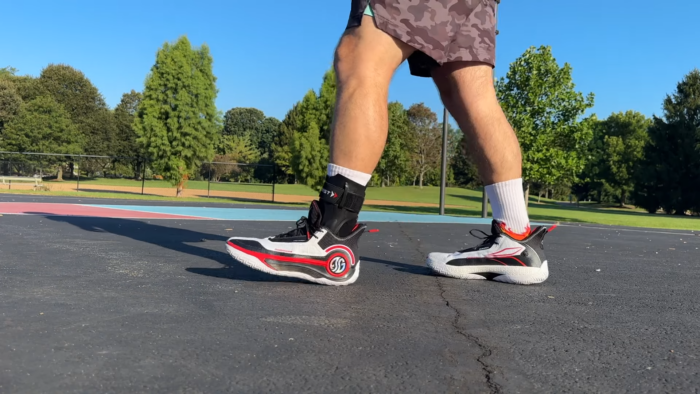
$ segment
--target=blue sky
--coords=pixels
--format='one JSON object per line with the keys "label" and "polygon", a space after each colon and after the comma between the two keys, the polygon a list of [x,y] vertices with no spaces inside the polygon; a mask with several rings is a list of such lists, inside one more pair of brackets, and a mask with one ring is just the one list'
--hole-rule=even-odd
{"label": "blue sky", "polygon": [[[318,89],[324,71],[330,67],[334,48],[346,24],[350,0],[148,1],[21,0],[3,3],[0,42],[0,67],[13,66],[23,74],[37,75],[48,63],[67,63],[83,71],[101,91],[112,108],[126,91],[142,89],[144,79],[154,61],[156,51],[164,43],[186,34],[195,45],[205,43],[211,47],[219,90],[217,105],[221,111],[240,106],[260,108],[269,116],[282,118],[288,109],[310,89]],[[579,91],[596,93],[595,111],[602,118],[613,112],[634,109],[647,115],[660,114],[662,100],[685,74],[700,65],[700,30],[695,27],[700,10],[700,1],[683,0],[665,3],[647,0],[594,3],[569,0],[503,0],[500,9],[496,75],[503,76],[510,63],[530,46],[551,45],[558,61],[571,63],[574,71],[574,80]],[[393,82],[389,98],[407,104],[423,102],[438,112],[442,107],[431,80],[411,77],[405,64],[398,72]]]}

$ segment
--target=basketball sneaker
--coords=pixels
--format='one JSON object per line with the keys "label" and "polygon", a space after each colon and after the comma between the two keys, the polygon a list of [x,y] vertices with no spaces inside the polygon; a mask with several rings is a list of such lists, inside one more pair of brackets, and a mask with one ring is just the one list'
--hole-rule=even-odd
{"label": "basketball sneaker", "polygon": [[296,228],[286,233],[266,238],[254,238],[234,237],[227,240],[226,249],[233,258],[254,269],[273,275],[296,278],[319,284],[337,286],[353,284],[359,276],[360,266],[358,250],[359,239],[366,229],[365,225],[357,222],[358,213],[364,200],[364,188],[347,180],[342,175],[327,179],[318,201],[312,201],[307,217],[302,217],[296,224]]}
{"label": "basketball sneaker", "polygon": [[430,253],[427,259],[427,266],[440,275],[461,279],[487,279],[502,282],[525,285],[541,283],[547,279],[549,274],[547,260],[545,256],[543,243],[544,237],[557,226],[548,229],[542,226],[536,228],[523,237],[518,236],[509,232],[503,223],[493,220],[491,228],[491,236],[479,230],[473,230],[469,233],[482,240],[480,245],[454,253]]}

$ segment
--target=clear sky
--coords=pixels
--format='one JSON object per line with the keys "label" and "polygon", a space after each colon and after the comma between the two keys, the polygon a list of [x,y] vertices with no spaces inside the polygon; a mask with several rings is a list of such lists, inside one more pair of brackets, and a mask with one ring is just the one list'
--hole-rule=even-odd
{"label": "clear sky", "polygon": [[[319,89],[324,71],[330,67],[334,48],[346,24],[351,0],[234,0],[222,1],[200,0],[122,0],[17,0],[4,2],[1,8],[0,67],[13,66],[22,74],[38,75],[48,63],[65,63],[82,70],[101,91],[112,108],[118,103],[122,94],[132,89],[141,90],[158,48],[165,42],[186,34],[194,45],[209,44],[214,58],[214,69],[220,91],[216,105],[222,110],[240,106],[260,108],[269,116],[282,118],[288,109],[310,89]],[[500,7],[496,73],[499,77],[506,72],[509,64],[530,46],[551,45],[559,63],[568,62],[573,66],[575,82],[579,91],[596,93],[594,112],[604,118],[612,112],[634,109],[647,115],[660,114],[662,100],[685,74],[700,65],[700,31],[697,27],[697,17],[700,13],[700,0],[681,0],[670,2],[643,0],[628,0],[597,2],[574,0],[503,0]],[[394,79],[389,99],[408,104],[423,102],[438,112],[442,109],[436,90],[429,79],[411,77],[405,64]]]}

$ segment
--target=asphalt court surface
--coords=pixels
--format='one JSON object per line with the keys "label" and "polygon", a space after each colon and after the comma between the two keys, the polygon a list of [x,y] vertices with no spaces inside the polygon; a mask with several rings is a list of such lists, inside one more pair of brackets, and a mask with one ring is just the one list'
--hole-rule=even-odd
{"label": "asphalt court surface", "polygon": [[[224,241],[232,235],[266,236],[288,230],[294,223],[260,221],[131,219],[32,215],[5,215],[0,218],[0,393],[82,392],[460,392],[552,392],[698,392],[700,388],[700,290],[700,236],[690,231],[627,229],[604,226],[561,226],[545,239],[551,279],[538,286],[517,286],[485,281],[462,281],[432,276],[423,266],[427,252],[452,251],[478,241],[467,234],[471,228],[489,230],[484,224],[371,223],[379,232],[365,235],[361,241],[361,275],[356,285],[332,288],[264,275],[235,262],[224,252]],[[1,195],[0,203],[23,198]],[[50,202],[76,203],[76,199],[51,199]]]}

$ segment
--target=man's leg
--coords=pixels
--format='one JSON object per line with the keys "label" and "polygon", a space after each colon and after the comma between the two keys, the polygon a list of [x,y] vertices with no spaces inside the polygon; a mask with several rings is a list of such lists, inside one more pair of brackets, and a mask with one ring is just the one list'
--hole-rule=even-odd
{"label": "man's leg", "polygon": [[330,160],[333,164],[368,174],[373,172],[382,154],[386,141],[388,129],[388,114],[387,109],[389,85],[396,69],[415,49],[378,29],[375,25],[372,17],[364,16],[362,25],[356,28],[348,29],[341,39],[336,51],[334,64],[338,83],[337,97],[331,141],[331,151]]}
{"label": "man's leg", "polygon": [[490,236],[485,236],[479,245],[454,253],[430,253],[426,264],[436,272],[446,276],[464,279],[486,279],[519,284],[531,284],[540,283],[547,279],[549,273],[547,261],[543,251],[543,240],[548,231],[545,227],[539,227],[531,231],[523,194],[521,174],[521,154],[517,138],[506,118],[497,100],[493,84],[492,66],[474,62],[453,62],[433,70],[433,77],[439,89],[444,103],[472,144],[471,149],[491,202],[494,219]]}
{"label": "man's leg", "polygon": [[494,219],[506,225],[509,232],[516,238],[525,238],[530,232],[528,215],[523,195],[521,172],[522,156],[517,138],[498,103],[494,87],[492,67],[483,63],[469,62],[453,62],[434,69],[433,78],[440,92],[443,102],[459,125],[463,132],[467,133],[470,144],[470,151],[477,164],[482,181],[486,186],[492,207]]}
{"label": "man's leg", "polygon": [[376,166],[380,159],[386,142],[388,130],[388,90],[393,75],[398,66],[414,52],[413,48],[377,28],[372,17],[365,15],[360,26],[346,30],[336,50],[334,64],[337,80],[337,96],[330,145],[330,159],[326,182],[319,198],[319,205],[322,217],[321,224],[339,236],[346,236],[356,227],[359,207],[344,207],[339,199],[327,198],[343,188],[361,205],[364,198],[366,187]]}
{"label": "man's leg", "polygon": [[388,132],[388,88],[395,69],[414,51],[409,46],[398,41],[377,28],[372,17],[364,15],[361,25],[347,29],[337,48],[335,62],[338,88],[333,128],[331,138],[331,163],[328,167],[328,175],[318,200],[311,203],[308,216],[298,221],[296,229],[276,236],[256,239],[252,238],[234,237],[227,241],[227,250],[233,257],[249,267],[274,275],[298,278],[326,285],[347,285],[355,282],[359,276],[358,241],[366,227],[356,221],[364,200],[366,186],[381,156]]}

